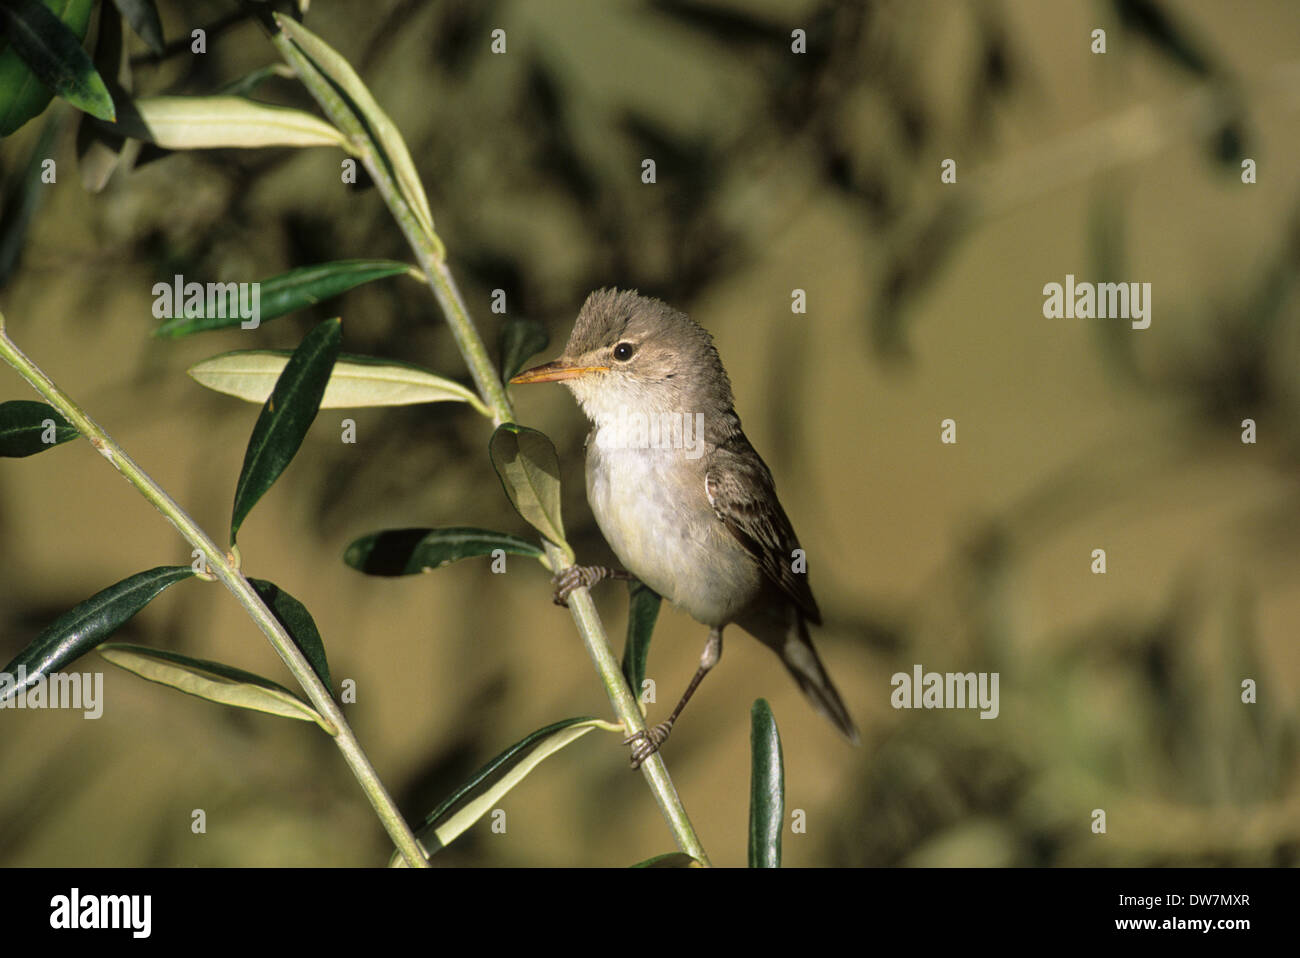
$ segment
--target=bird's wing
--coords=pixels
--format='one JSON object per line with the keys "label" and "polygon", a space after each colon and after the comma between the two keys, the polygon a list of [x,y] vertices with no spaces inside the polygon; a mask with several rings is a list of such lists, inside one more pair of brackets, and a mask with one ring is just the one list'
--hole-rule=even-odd
{"label": "bird's wing", "polygon": [[793,571],[794,551],[800,547],[792,526],[777,497],[771,473],[742,432],[738,432],[725,440],[712,451],[705,477],[706,494],[717,516],[732,534],[757,562],[768,578],[794,602],[808,620],[820,625],[821,616],[804,572]]}

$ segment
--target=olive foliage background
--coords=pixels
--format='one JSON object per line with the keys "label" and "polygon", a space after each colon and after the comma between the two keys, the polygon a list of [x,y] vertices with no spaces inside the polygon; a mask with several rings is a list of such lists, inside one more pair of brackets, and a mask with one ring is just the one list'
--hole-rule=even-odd
{"label": "olive foliage background", "polygon": [[[851,749],[804,702],[774,656],[737,630],[664,751],[669,770],[715,863],[744,863],[750,701],[769,698],[785,742],[787,808],[806,812],[807,832],[785,835],[786,864],[1296,864],[1300,840],[1296,742],[1298,581],[1297,127],[1300,14],[1289,2],[720,2],[314,2],[306,22],[352,61],[409,142],[469,307],[489,343],[500,326],[489,295],[504,288],[510,312],[545,322],[557,355],[585,293],[604,285],[638,288],[683,308],[715,334],[748,434],[768,462],[803,543],[826,623],[815,638],[864,735]],[[192,384],[186,366],[229,348],[290,347],[320,318],[344,316],[344,350],[405,359],[461,379],[465,371],[426,289],[399,277],[254,331],[152,340],[151,286],[160,280],[253,281],[314,261],[410,256],[375,191],[341,184],[337,151],[215,151],[140,158],[93,195],[77,182],[75,114],[58,104],[0,146],[0,250],[0,301],[12,336],[205,526],[221,529],[255,409]],[[366,579],[341,564],[345,543],[377,527],[466,524],[524,532],[490,471],[484,423],[457,404],[321,415],[299,457],[240,535],[246,571],[272,577],[313,610],[337,676],[358,682],[352,725],[407,815],[416,820],[480,764],[533,729],[565,716],[609,712],[602,690],[540,567],[514,558],[503,577],[472,561],[409,580]],[[386,839],[329,741],[309,727],[218,707],[107,669],[105,716],[7,711],[0,716],[0,862],[17,865],[380,864]],[[10,657],[65,608],[141,567],[189,561],[183,541],[82,442],[0,468],[0,653]],[[626,864],[669,849],[670,834],[614,736],[589,736],[547,762],[505,800],[506,833],[481,822],[437,860],[470,865]],[[168,41],[213,22],[207,54],[154,61],[137,41],[136,92],[203,94],[277,58],[258,27],[225,3],[160,2]],[[274,655],[223,589],[196,582],[166,592],[117,636],[280,676]],[[565,519],[582,563],[611,562],[582,494],[583,416],[561,388],[516,390],[519,418],[554,437],[565,473]],[[891,674],[925,670],[1000,672],[1000,716],[890,708]],[[1044,318],[1042,286],[1065,278],[1152,283],[1152,324]],[[665,606],[649,659],[662,718],[694,669],[706,630]],[[23,174],[48,123],[59,182],[36,186]],[[612,639],[621,637],[627,594],[617,583],[595,593]],[[270,80],[256,96],[311,108],[294,81]],[[0,399],[31,397],[17,376],[0,374]],[[344,414],[357,420],[358,444],[338,441]],[[957,445],[939,443],[942,419],[957,421]],[[1258,704],[1240,703],[1244,678],[1259,682]],[[808,53],[790,53],[793,28],[807,30]],[[791,313],[791,290],[807,291],[808,313]],[[1258,422],[1258,444],[1239,441],[1246,417]],[[1258,183],[1241,183],[1244,157],[1258,162]],[[1107,550],[1107,574],[1089,572],[1095,548]],[[657,183],[640,182],[643,158],[656,159]],[[957,160],[957,183],[939,182],[945,158]],[[494,28],[506,30],[507,53],[489,52]],[[194,808],[206,810],[207,834],[190,832]],[[1092,833],[1093,809],[1106,810],[1107,834]],[[1107,53],[1089,52],[1096,28],[1106,30]]]}

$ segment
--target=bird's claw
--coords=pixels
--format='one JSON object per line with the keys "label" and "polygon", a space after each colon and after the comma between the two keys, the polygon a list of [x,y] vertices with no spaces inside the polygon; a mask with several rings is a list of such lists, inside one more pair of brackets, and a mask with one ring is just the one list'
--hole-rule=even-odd
{"label": "bird's claw", "polygon": [[667,721],[637,732],[625,739],[623,745],[633,745],[630,763],[633,769],[638,768],[647,758],[656,753],[667,739],[672,727],[672,722]]}
{"label": "bird's claw", "polygon": [[554,604],[567,608],[569,595],[578,588],[586,584],[583,580],[583,567],[577,566],[570,566],[554,576],[552,580],[553,590],[553,600]]}
{"label": "bird's claw", "polygon": [[631,580],[633,576],[625,571],[599,566],[582,566],[574,565],[566,568],[552,578],[554,603],[567,608],[569,595],[578,588],[590,588],[607,578]]}

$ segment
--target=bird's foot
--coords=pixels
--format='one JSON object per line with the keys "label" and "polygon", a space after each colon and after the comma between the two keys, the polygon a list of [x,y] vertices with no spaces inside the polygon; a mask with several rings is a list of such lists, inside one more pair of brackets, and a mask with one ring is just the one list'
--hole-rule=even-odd
{"label": "bird's foot", "polygon": [[601,566],[582,566],[574,565],[563,570],[552,578],[554,604],[568,608],[568,596],[578,588],[590,588],[599,582],[607,578],[632,579],[632,575],[624,571]]}
{"label": "bird's foot", "polygon": [[635,733],[624,740],[623,744],[633,746],[631,757],[631,767],[636,770],[647,758],[656,753],[667,739],[671,731],[673,722],[669,720]]}

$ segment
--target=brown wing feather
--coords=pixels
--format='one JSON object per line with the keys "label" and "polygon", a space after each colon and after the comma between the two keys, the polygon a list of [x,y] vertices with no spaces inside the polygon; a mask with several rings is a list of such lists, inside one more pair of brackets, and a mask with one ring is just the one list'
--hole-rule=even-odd
{"label": "brown wing feather", "polygon": [[712,451],[705,478],[706,492],[717,516],[760,566],[768,578],[792,600],[807,619],[815,624],[821,624],[821,617],[805,573],[796,573],[791,567],[793,561],[792,552],[800,547],[790,522],[778,500],[770,471],[741,431],[725,440]]}

